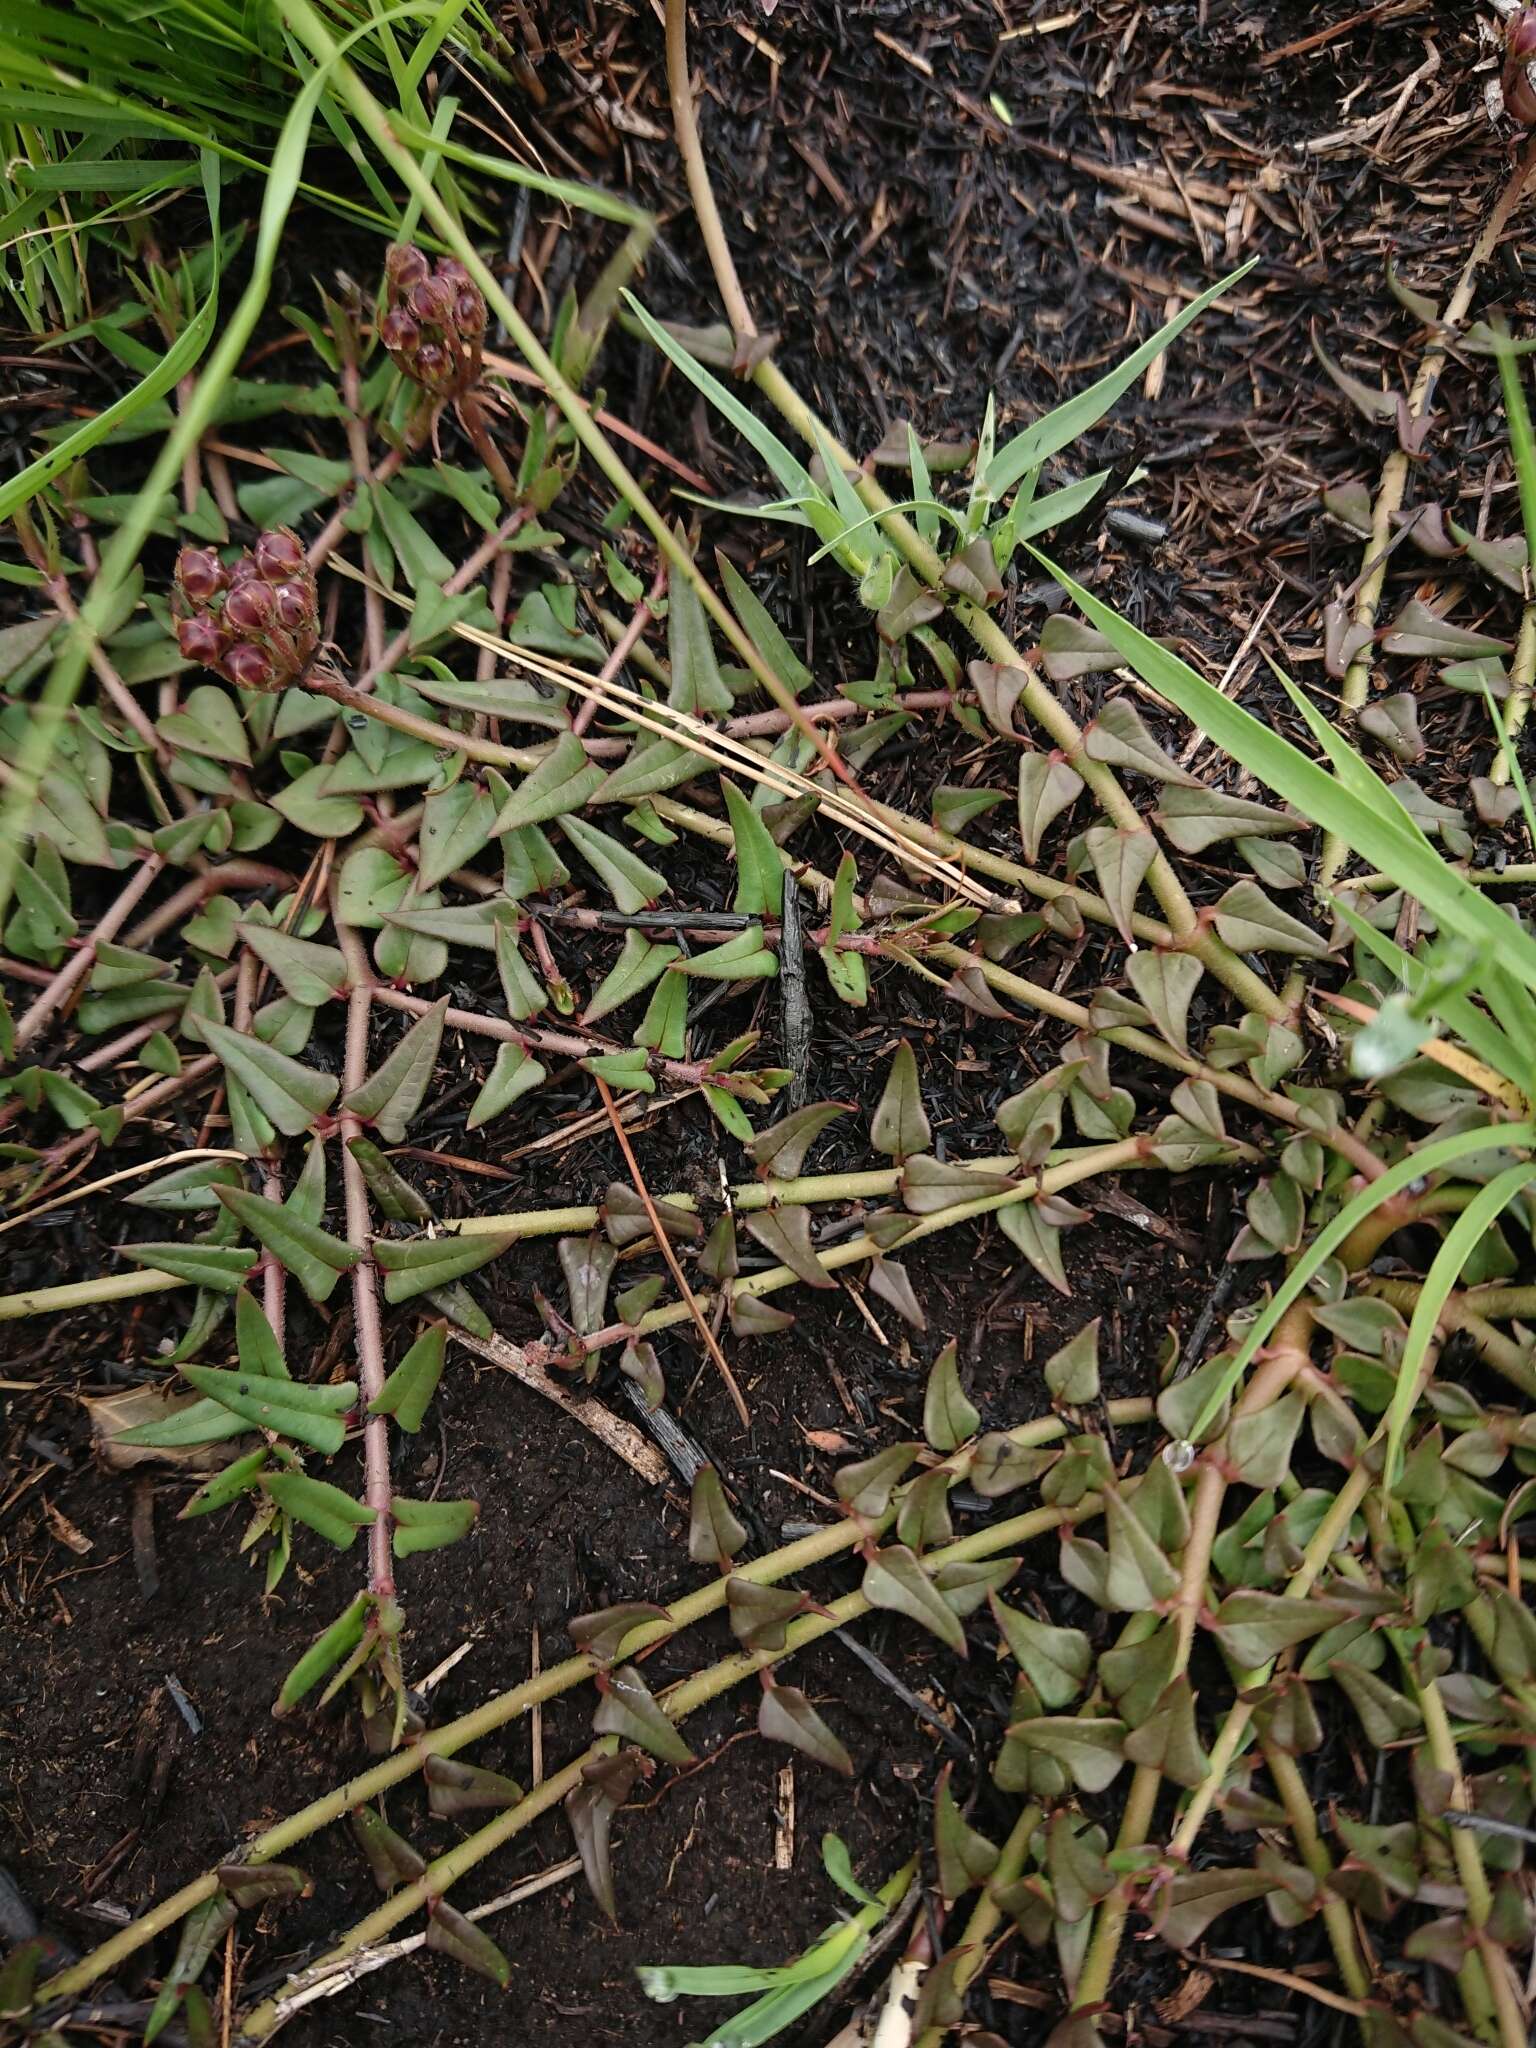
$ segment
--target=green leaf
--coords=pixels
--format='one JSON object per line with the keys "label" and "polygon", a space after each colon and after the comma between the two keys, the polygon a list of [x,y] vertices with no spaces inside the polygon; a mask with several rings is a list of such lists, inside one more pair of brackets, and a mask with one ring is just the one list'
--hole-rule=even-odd
{"label": "green leaf", "polygon": [[409,1125],[421,1106],[435,1069],[449,999],[445,996],[417,1020],[377,1069],[365,1082],[344,1098],[343,1108],[376,1128],[386,1143],[402,1144]]}
{"label": "green leaf", "polygon": [[270,1454],[267,1447],[263,1446],[228,1465],[196,1490],[179,1512],[178,1520],[195,1519],[231,1504],[252,1488],[266,1465]]}
{"label": "green leaf", "polygon": [[925,1153],[931,1144],[931,1128],[923,1107],[916,1061],[909,1041],[904,1038],[899,1041],[881,1097],[870,1121],[870,1141],[876,1150],[901,1162],[914,1154]]}
{"label": "green leaf", "polygon": [[670,891],[666,878],[650,867],[623,844],[575,815],[563,816],[560,830],[601,879],[619,910],[629,915],[649,908]]}
{"label": "green leaf", "polygon": [[129,1205],[172,1214],[213,1212],[220,1208],[216,1188],[241,1186],[241,1168],[229,1160],[208,1160],[173,1169],[120,1198]]}
{"label": "green leaf", "polygon": [[933,1826],[940,1895],[948,1906],[971,1889],[984,1884],[999,1861],[999,1848],[966,1821],[955,1801],[951,1787],[953,1765],[946,1765],[941,1773],[934,1805]]}
{"label": "green leaf", "polygon": [[1032,863],[1040,858],[1040,844],[1057,818],[1075,802],[1083,790],[1083,778],[1056,754],[1020,754],[1018,761],[1018,824],[1024,845],[1024,858]]}
{"label": "green leaf", "polygon": [[716,561],[723,584],[738,619],[767,665],[777,676],[791,695],[798,697],[813,683],[813,676],[795,653],[771,616],[724,551],[716,549]]}
{"label": "green leaf", "polygon": [[761,1694],[758,1715],[758,1731],[766,1740],[784,1743],[849,1778],[854,1777],[854,1766],[846,1748],[798,1688],[776,1684]]}
{"label": "green leaf", "polygon": [[490,1980],[504,1991],[510,1986],[511,1963],[492,1939],[445,1900],[438,1898],[433,1903],[427,1923],[426,1947],[448,1956]]}
{"label": "green leaf", "polygon": [[257,1259],[256,1252],[246,1247],[231,1247],[206,1244],[169,1242],[122,1245],[122,1254],[144,1267],[169,1273],[177,1279],[216,1293],[234,1295]]}
{"label": "green leaf", "polygon": [[391,1510],[395,1526],[392,1542],[394,1556],[403,1558],[422,1551],[445,1547],[466,1536],[479,1515],[479,1503],[470,1499],[451,1501],[416,1501],[397,1496],[392,1499]]}
{"label": "green leaf", "polygon": [[1179,1051],[1188,1053],[1188,1009],[1205,969],[1192,954],[1172,952],[1159,948],[1143,948],[1130,955],[1126,962],[1127,977],[1136,994],[1149,1011],[1160,1033]]}
{"label": "green leaf", "polygon": [[1109,1572],[1105,1590],[1110,1606],[1133,1613],[1147,1611],[1172,1598],[1179,1588],[1179,1574],[1166,1555],[1130,1509],[1116,1487],[1105,1490],[1105,1513],[1108,1532]]}
{"label": "green leaf", "polygon": [[367,1410],[370,1415],[388,1415],[394,1417],[398,1427],[412,1435],[419,1431],[443,1370],[446,1352],[446,1322],[439,1321],[431,1325],[409,1348]]}
{"label": "green leaf", "polygon": [[[1085,836],[1086,851],[1097,875],[1102,893],[1119,930],[1128,945],[1134,943],[1130,927],[1136,897],[1158,851],[1155,837],[1145,825],[1129,828],[1103,825],[1090,828]],[[1238,884],[1239,888],[1255,887],[1249,884]]]}
{"label": "green leaf", "polygon": [[515,1234],[490,1236],[445,1235],[441,1237],[403,1241],[375,1240],[374,1260],[385,1273],[385,1299],[394,1305],[459,1279],[507,1250],[517,1240]]}
{"label": "green leaf", "polygon": [[535,769],[525,776],[495,821],[494,832],[497,837],[513,830],[567,815],[582,808],[605,779],[605,772],[597,763],[589,762],[580,739],[569,731],[561,735]]}
{"label": "green leaf", "polygon": [[919,1559],[907,1546],[895,1545],[876,1552],[867,1563],[862,1582],[862,1592],[872,1606],[904,1614],[924,1626],[962,1658],[967,1654],[965,1632],[959,1619],[937,1591]]}
{"label": "green leaf", "polygon": [[962,1390],[958,1372],[956,1343],[952,1341],[941,1350],[930,1371],[924,1397],[923,1427],[925,1436],[934,1449],[947,1454],[975,1435],[980,1423],[980,1413]]}
{"label": "green leaf", "polygon": [[883,1515],[889,1506],[892,1494],[922,1448],[919,1444],[907,1442],[888,1446],[866,1459],[837,1469],[833,1482],[838,1497],[852,1514],[872,1519]]}
{"label": "green leaf", "polygon": [[319,1387],[256,1374],[185,1364],[179,1370],[196,1391],[218,1402],[249,1426],[266,1429],[328,1455],[335,1455],[345,1439],[345,1426],[340,1418],[357,1403],[356,1383]]}
{"label": "green leaf", "polygon": [[1106,1790],[1124,1765],[1125,1724],[1119,1720],[1042,1716],[1010,1724],[1007,1737],[1060,1763],[1080,1790],[1092,1794]]}
{"label": "green leaf", "polygon": [[430,891],[455,871],[466,866],[490,842],[496,823],[497,804],[488,791],[470,780],[461,778],[447,789],[434,792],[425,799],[419,835],[420,862],[417,886]]}
{"label": "green leaf", "polygon": [[1084,391],[1034,423],[999,449],[987,469],[985,484],[988,497],[996,502],[1013,486],[1092,428],[1182,331],[1223,294],[1244,278],[1257,259],[1252,259],[1201,294],[1114,369]]}
{"label": "green leaf", "polygon": [[713,1466],[705,1465],[700,1468],[691,1490],[688,1548],[690,1558],[695,1564],[725,1567],[747,1541],[747,1530],[729,1508],[718,1472]]}
{"label": "green leaf", "polygon": [[1120,696],[1107,701],[1084,732],[1084,754],[1090,759],[1138,773],[1161,782],[1201,788],[1198,778],[1182,768],[1156,743],[1140,714],[1128,697]]}
{"label": "green leaf", "polygon": [[[705,614],[691,578],[675,571],[669,583],[668,638],[670,677],[668,704],[677,711],[703,716],[728,713],[733,705],[732,695],[721,676]],[[679,532],[679,543],[686,548],[686,537]]]}
{"label": "green leaf", "polygon": [[782,855],[759,815],[733,782],[722,775],[719,783],[726,802],[738,873],[737,887],[733,902],[733,909],[748,916],[765,916],[776,920],[782,916],[784,880]]}
{"label": "green leaf", "polygon": [[299,1136],[330,1107],[340,1085],[334,1077],[319,1073],[258,1040],[210,1019],[199,1023],[200,1035],[221,1061],[227,1074],[246,1088],[255,1104],[276,1130],[288,1136]]}
{"label": "green leaf", "polygon": [[208,683],[192,688],[179,710],[157,720],[157,731],[168,745],[187,748],[218,761],[249,767],[251,759],[248,739],[238,708],[226,691]]}
{"label": "green leaf", "polygon": [[528,967],[509,923],[498,920],[495,926],[494,948],[498,973],[509,1016],[517,1022],[536,1014],[548,1004],[549,995],[543,984]]}
{"label": "green leaf", "polygon": [[1094,1402],[1099,1397],[1100,1381],[1098,1347],[1100,1319],[1096,1317],[1047,1360],[1043,1368],[1046,1384],[1054,1400],[1076,1406],[1082,1406]]}
{"label": "green leaf", "polygon": [[261,1487],[286,1514],[308,1526],[338,1549],[350,1549],[360,1529],[371,1526],[375,1519],[374,1510],[358,1502],[337,1487],[303,1473],[289,1472],[264,1474]]}
{"label": "green leaf", "polygon": [[611,1669],[603,1679],[599,1704],[592,1722],[597,1734],[610,1734],[638,1744],[663,1761],[679,1765],[693,1761],[693,1757],[676,1726],[651,1695],[639,1671],[632,1664]]}
{"label": "green leaf", "polygon": [[361,1255],[357,1248],[302,1219],[287,1206],[243,1189],[220,1189],[220,1200],[239,1222],[297,1279],[311,1302],[327,1300],[342,1272],[355,1268]]}
{"label": "green leaf", "polygon": [[505,1775],[438,1754],[429,1753],[422,1768],[427,1785],[430,1810],[437,1817],[455,1818],[467,1812],[506,1809],[519,1803],[524,1796],[523,1788]]}
{"label": "green leaf", "polygon": [[582,1014],[582,1023],[589,1025],[635,998],[654,982],[680,954],[681,948],[674,944],[654,944],[632,928],[625,932],[620,955],[593,995]]}
{"label": "green leaf", "polygon": [[1090,1640],[1081,1630],[1054,1626],[1006,1606],[994,1593],[988,1595],[992,1611],[1011,1654],[1048,1711],[1066,1707],[1083,1692],[1093,1668],[1093,1655]]}
{"label": "green leaf", "polygon": [[1269,951],[1309,958],[1326,958],[1327,945],[1317,934],[1274,904],[1255,881],[1244,881],[1234,884],[1214,906],[1214,919],[1219,936],[1235,951]]}
{"label": "green leaf", "polygon": [[673,972],[691,978],[727,982],[775,978],[778,970],[777,955],[763,943],[762,926],[754,924],[706,951],[678,960]]}
{"label": "green leaf", "polygon": [[832,1121],[848,1112],[849,1104],[828,1101],[808,1105],[792,1112],[756,1134],[748,1148],[760,1172],[780,1181],[792,1180],[800,1175],[807,1150],[822,1130]]}
{"label": "green leaf", "polygon": [[490,1073],[475,1099],[467,1118],[465,1128],[473,1131],[502,1114],[524,1094],[540,1085],[547,1077],[547,1069],[520,1044],[507,1041],[498,1048]]}
{"label": "green leaf", "polygon": [[1291,1648],[1326,1629],[1340,1618],[1338,1608],[1316,1598],[1295,1599],[1256,1590],[1232,1592],[1219,1604],[1211,1626],[1222,1647],[1244,1671],[1258,1670],[1286,1648]]}
{"label": "green leaf", "polygon": [[807,1285],[819,1289],[831,1289],[836,1284],[818,1258],[811,1237],[811,1212],[806,1205],[768,1209],[747,1215],[744,1220],[748,1233],[778,1261]]}

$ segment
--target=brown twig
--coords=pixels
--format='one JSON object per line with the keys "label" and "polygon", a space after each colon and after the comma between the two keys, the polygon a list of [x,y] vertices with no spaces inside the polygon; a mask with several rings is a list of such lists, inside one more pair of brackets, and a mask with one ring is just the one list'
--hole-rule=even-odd
{"label": "brown twig", "polygon": [[721,1375],[744,1427],[751,1428],[750,1412],[721,1347],[690,1285],[673,1248],[658,1210],[648,1190],[628,1135],[618,1114],[613,1094],[606,1081],[599,1075],[594,1078],[620,1148],[651,1225],[654,1236],[707,1350]]}

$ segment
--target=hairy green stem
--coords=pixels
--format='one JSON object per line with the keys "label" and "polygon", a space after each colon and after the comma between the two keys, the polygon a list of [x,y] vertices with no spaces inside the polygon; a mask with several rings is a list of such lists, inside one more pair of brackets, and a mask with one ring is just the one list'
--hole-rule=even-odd
{"label": "hairy green stem", "polygon": [[1284,1806],[1295,1845],[1306,1867],[1318,1881],[1322,1917],[1346,1991],[1360,2001],[1370,1996],[1372,1982],[1359,1948],[1350,1908],[1343,1898],[1328,1888],[1333,1865],[1319,1834],[1313,1800],[1294,1758],[1265,1739],[1260,1743],[1269,1773]]}

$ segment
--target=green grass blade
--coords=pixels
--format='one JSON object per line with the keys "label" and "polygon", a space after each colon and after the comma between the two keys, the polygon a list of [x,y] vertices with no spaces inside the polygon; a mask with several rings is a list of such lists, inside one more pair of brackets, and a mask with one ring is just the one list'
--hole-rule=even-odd
{"label": "green grass blade", "polygon": [[1440,856],[1421,833],[1404,831],[1407,816],[1387,785],[1355,754],[1351,760],[1352,787],[1330,774],[1277,733],[1203,680],[1189,665],[1108,608],[1038,550],[1031,550],[1129,665],[1227,753],[1317,825],[1337,834],[1352,850],[1430,908],[1443,931],[1456,933],[1483,948],[1530,989],[1536,989],[1536,941]]}
{"label": "green grass blade", "polygon": [[1216,300],[1244,278],[1259,259],[1253,258],[1206,290],[1103,378],[1024,430],[998,450],[986,471],[986,494],[994,502],[1021,479],[1092,428],[1169,345]]}
{"label": "green grass blade", "polygon": [[1418,1179],[1467,1156],[1494,1147],[1529,1145],[1536,1137],[1536,1126],[1526,1122],[1499,1126],[1488,1125],[1427,1144],[1389,1168],[1349,1203],[1324,1227],[1297,1260],[1254,1321],[1232,1361],[1198,1417],[1190,1435],[1197,1441],[1234,1393],[1253,1358],[1278,1325],[1285,1312],[1301,1297],[1320,1266],[1335,1252],[1355,1228],[1383,1204]]}
{"label": "green grass blade", "polygon": [[647,336],[756,450],[789,499],[795,502],[819,500],[822,495],[807,470],[789,448],[654,319],[631,291],[624,291],[623,298]]}
{"label": "green grass blade", "polygon": [[1471,1255],[1503,1210],[1536,1179],[1536,1168],[1527,1162],[1506,1169],[1480,1190],[1450,1228],[1428,1271],[1411,1319],[1388,1416],[1386,1485],[1393,1489],[1400,1475],[1403,1441],[1415,1406],[1420,1376],[1440,1314]]}

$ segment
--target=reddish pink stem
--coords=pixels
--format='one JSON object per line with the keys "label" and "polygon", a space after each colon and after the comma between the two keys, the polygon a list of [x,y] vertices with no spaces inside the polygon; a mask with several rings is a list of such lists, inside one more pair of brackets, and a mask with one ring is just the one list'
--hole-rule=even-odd
{"label": "reddish pink stem", "polygon": [[[657,571],[648,594],[636,608],[620,639],[616,642],[598,678],[600,684],[611,683],[618,675],[654,615],[651,608],[665,593],[667,586],[667,566],[664,560]],[[573,720],[572,730],[579,736],[585,733],[596,714],[598,706],[596,698],[587,698],[580,705]]]}
{"label": "reddish pink stem", "polygon": [[[350,1149],[350,1141],[364,1135],[360,1119],[343,1109],[338,1118],[348,1241],[363,1254],[352,1273],[356,1352],[363,1405],[369,1407],[383,1389],[386,1376],[376,1269],[372,1257],[372,1232],[366,1177]],[[394,1599],[391,1541],[392,1521],[388,1429],[383,1416],[364,1416],[365,1503],[375,1512],[369,1532],[370,1589],[379,1601]],[[357,1089],[367,1077],[372,980],[368,958],[356,930],[342,922],[333,903],[333,920],[348,964],[349,988],[343,1082],[345,1094]]]}

